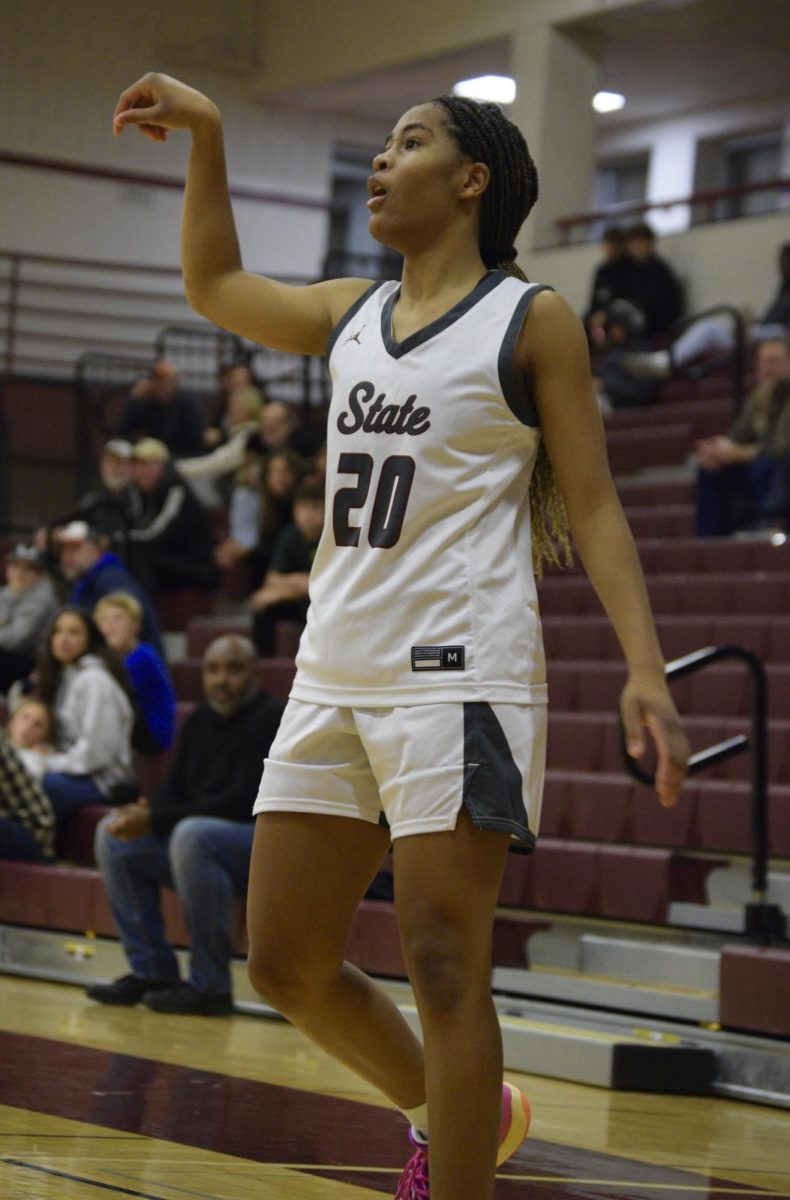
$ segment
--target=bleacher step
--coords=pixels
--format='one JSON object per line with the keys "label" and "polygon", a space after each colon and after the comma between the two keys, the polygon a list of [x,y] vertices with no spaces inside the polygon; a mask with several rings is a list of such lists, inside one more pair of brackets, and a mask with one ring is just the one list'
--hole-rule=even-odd
{"label": "bleacher step", "polygon": [[611,976],[594,976],[587,972],[575,972],[568,970],[505,968],[494,968],[491,981],[496,991],[526,998],[568,1003],[579,1006],[601,1009],[611,1008],[644,1016],[700,1022],[714,1022],[719,1018],[718,990],[705,990],[676,987],[663,987]]}
{"label": "bleacher step", "polygon": [[529,941],[529,960],[532,968],[573,970],[581,974],[621,980],[634,985],[680,988],[701,992],[715,992],[718,987],[720,952],[718,947],[680,944],[677,939],[655,939],[643,940],[576,931],[575,938],[564,937],[554,925],[550,930],[534,932]]}

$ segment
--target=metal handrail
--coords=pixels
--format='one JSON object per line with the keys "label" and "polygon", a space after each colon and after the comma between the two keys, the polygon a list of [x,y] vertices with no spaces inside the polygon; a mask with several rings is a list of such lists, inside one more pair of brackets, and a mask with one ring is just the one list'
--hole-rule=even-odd
{"label": "metal handrail", "polygon": [[720,200],[735,199],[754,194],[776,191],[780,194],[790,190],[790,178],[783,177],[771,180],[694,192],[689,194],[661,199],[627,202],[588,212],[571,214],[555,219],[554,223],[561,245],[570,245],[572,229],[576,226],[585,226],[591,228],[602,222],[610,223],[624,219],[635,220],[652,211],[667,211],[680,205],[695,206],[703,205],[705,209],[705,224],[715,222],[715,206]]}
{"label": "metal handrail", "polygon": [[[763,661],[753,652],[737,645],[725,645],[718,647],[705,647],[666,664],[665,673],[668,681],[694,673],[716,662],[736,658],[746,663],[752,678],[751,736],[740,735],[716,744],[691,756],[688,765],[688,774],[692,775],[738,754],[752,751],[752,898],[745,911],[745,932],[767,944],[785,936],[785,918],[780,906],[766,903],[769,848],[768,817],[767,680]],[[621,719],[620,726],[622,751],[625,768],[637,781],[651,786],[655,785],[655,774],[646,770],[628,754],[624,727]]]}

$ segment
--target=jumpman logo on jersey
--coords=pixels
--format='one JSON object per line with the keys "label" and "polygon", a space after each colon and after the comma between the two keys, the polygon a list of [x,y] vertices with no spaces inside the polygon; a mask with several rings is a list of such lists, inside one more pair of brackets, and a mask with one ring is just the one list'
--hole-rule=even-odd
{"label": "jumpman logo on jersey", "polygon": [[361,345],[360,336],[363,331],[366,327],[366,324],[363,324],[356,333],[352,334],[348,337],[344,343],[345,345],[349,342],[356,342],[356,344]]}

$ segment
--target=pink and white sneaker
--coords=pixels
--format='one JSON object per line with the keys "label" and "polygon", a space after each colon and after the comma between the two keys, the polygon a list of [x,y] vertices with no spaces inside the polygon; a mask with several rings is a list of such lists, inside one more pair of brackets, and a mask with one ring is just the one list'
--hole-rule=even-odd
{"label": "pink and white sneaker", "polygon": [[[525,1096],[514,1085],[504,1082],[502,1092],[502,1115],[499,1134],[499,1147],[497,1155],[497,1166],[501,1165],[514,1154],[527,1136],[531,1118],[530,1106]],[[414,1132],[411,1128],[408,1135],[416,1151],[406,1165],[393,1200],[430,1200],[430,1189],[427,1146],[415,1137]]]}
{"label": "pink and white sneaker", "polygon": [[527,1137],[531,1119],[531,1110],[527,1098],[514,1085],[504,1082],[502,1092],[502,1116],[499,1134],[499,1148],[497,1156],[497,1166],[501,1165],[512,1156]]}
{"label": "pink and white sneaker", "polygon": [[401,1176],[394,1200],[430,1200],[430,1186],[429,1182],[427,1146],[415,1138],[413,1128],[409,1129],[409,1138],[415,1148],[415,1152],[408,1162]]}

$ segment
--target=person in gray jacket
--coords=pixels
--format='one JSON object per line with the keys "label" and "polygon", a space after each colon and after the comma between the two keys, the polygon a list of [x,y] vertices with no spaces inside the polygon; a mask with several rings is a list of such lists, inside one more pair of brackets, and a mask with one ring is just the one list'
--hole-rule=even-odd
{"label": "person in gray jacket", "polygon": [[130,683],[120,660],[110,648],[90,615],[77,607],[68,605],[58,610],[38,660],[36,696],[54,708],[57,750],[47,758],[42,784],[58,819],[84,805],[106,803],[118,786],[129,783],[132,777],[131,740],[135,715]]}
{"label": "person in gray jacket", "polygon": [[27,676],[33,667],[40,640],[57,607],[57,597],[43,560],[32,546],[19,545],[6,556],[6,586],[0,589],[0,694],[6,693],[14,682]]}

